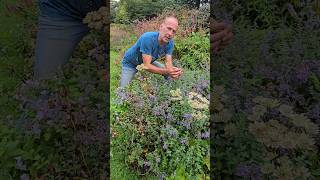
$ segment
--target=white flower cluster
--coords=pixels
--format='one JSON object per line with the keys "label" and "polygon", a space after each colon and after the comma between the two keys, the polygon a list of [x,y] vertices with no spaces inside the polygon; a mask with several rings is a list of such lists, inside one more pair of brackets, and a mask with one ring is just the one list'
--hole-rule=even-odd
{"label": "white flower cluster", "polygon": [[207,117],[205,114],[200,111],[196,111],[191,114],[194,119],[199,120],[206,119]]}
{"label": "white flower cluster", "polygon": [[190,92],[188,98],[188,102],[191,107],[195,109],[208,109],[209,105],[209,101],[204,97],[201,95],[194,92]]}
{"label": "white flower cluster", "polygon": [[171,100],[176,101],[181,101],[183,99],[181,90],[179,88],[175,90],[171,90],[170,92],[172,97],[171,96]]}
{"label": "white flower cluster", "polygon": [[[201,111],[204,110],[204,111],[208,110],[209,106],[209,102],[206,98],[199,94],[194,92],[190,92],[188,96],[188,104],[194,109],[191,115],[192,117],[193,118],[197,120],[205,119],[208,117]],[[172,101],[179,101],[182,103],[183,98],[181,90],[178,87],[178,89],[170,91]]]}
{"label": "white flower cluster", "polygon": [[138,65],[136,68],[139,72],[140,71],[147,69],[147,67],[143,64]]}

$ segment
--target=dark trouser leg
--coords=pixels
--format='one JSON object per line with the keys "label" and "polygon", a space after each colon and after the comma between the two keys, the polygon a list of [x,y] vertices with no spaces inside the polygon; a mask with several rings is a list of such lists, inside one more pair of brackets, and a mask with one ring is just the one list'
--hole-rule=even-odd
{"label": "dark trouser leg", "polygon": [[41,16],[40,15],[39,19],[37,39],[36,43],[34,71],[34,78],[38,80],[44,79],[48,79],[52,78],[67,61],[68,61],[77,45],[85,35],[89,32],[89,28],[84,24],[80,21],[74,20],[66,20]]}

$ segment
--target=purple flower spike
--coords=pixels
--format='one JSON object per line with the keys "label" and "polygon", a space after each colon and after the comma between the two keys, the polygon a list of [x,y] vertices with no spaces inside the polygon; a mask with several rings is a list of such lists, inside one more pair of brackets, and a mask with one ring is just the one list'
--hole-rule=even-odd
{"label": "purple flower spike", "polygon": [[177,124],[183,126],[188,129],[192,128],[191,127],[190,122],[186,121],[181,121],[183,122],[177,122]]}
{"label": "purple flower spike", "polygon": [[184,113],[183,118],[187,120],[191,120],[192,119],[192,115],[190,114],[185,114]]}
{"label": "purple flower spike", "polygon": [[153,109],[153,114],[157,116],[163,115],[165,113],[161,106],[158,106]]}
{"label": "purple flower spike", "polygon": [[20,176],[20,180],[29,180],[29,176],[26,174],[24,174]]}
{"label": "purple flower spike", "polygon": [[249,165],[245,165],[241,164],[243,165],[238,165],[238,168],[237,166],[235,174],[238,176],[243,177],[249,179],[259,180],[262,179],[261,174],[261,169],[258,165],[254,164]]}
{"label": "purple flower spike", "polygon": [[168,145],[165,143],[164,142],[163,149],[166,150],[168,149]]}
{"label": "purple flower spike", "polygon": [[168,132],[167,130],[168,135],[173,137],[177,135],[177,130],[175,129],[168,129]]}
{"label": "purple flower spike", "polygon": [[127,100],[129,97],[129,93],[128,93],[123,89],[121,88],[117,90],[116,95],[122,100]]}
{"label": "purple flower spike", "polygon": [[185,145],[186,144],[188,143],[188,139],[186,138],[181,138],[180,143]]}
{"label": "purple flower spike", "polygon": [[201,134],[201,138],[202,138],[206,139],[210,137],[210,132],[208,131],[206,132],[205,132]]}
{"label": "purple flower spike", "polygon": [[172,114],[170,113],[169,112],[166,116],[166,118],[168,121],[172,121],[174,118]]}
{"label": "purple flower spike", "polygon": [[151,102],[155,102],[157,99],[157,97],[153,95],[149,95],[149,98]]}
{"label": "purple flower spike", "polygon": [[151,164],[147,161],[144,161],[144,166],[145,166],[149,167],[150,165]]}
{"label": "purple flower spike", "polygon": [[23,162],[21,157],[14,158],[16,159],[16,168],[19,170],[26,170],[26,166]]}

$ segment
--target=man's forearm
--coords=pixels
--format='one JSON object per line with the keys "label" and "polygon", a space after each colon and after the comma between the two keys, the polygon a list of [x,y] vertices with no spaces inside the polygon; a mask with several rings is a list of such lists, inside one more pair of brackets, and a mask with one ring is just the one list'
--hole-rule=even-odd
{"label": "man's forearm", "polygon": [[172,69],[173,68],[172,57],[170,56],[166,56],[165,63],[166,68],[168,69]]}
{"label": "man's forearm", "polygon": [[167,61],[165,63],[165,67],[168,69],[174,68],[173,67],[172,61]]}
{"label": "man's forearm", "polygon": [[155,73],[163,75],[165,75],[169,73],[167,66],[166,68],[160,68],[151,64],[147,64],[149,65],[145,65],[147,71],[152,72],[150,73]]}

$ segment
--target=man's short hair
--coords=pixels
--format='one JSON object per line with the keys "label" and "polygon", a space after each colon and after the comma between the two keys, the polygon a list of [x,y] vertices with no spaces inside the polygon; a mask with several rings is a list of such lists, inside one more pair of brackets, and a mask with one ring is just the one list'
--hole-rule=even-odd
{"label": "man's short hair", "polygon": [[176,19],[178,23],[178,21],[179,21],[176,15],[172,14],[174,15],[170,15],[166,16],[162,19],[162,23],[164,23],[167,19],[172,18]]}

